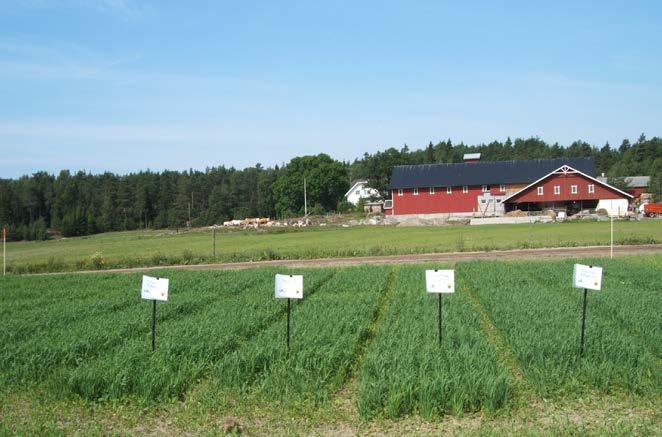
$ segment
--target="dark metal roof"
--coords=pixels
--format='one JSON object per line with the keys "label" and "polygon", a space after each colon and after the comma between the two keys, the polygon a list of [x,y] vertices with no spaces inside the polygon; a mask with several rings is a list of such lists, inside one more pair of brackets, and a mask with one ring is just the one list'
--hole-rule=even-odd
{"label": "dark metal roof", "polygon": [[563,166],[567,165],[590,176],[595,177],[595,164],[593,158],[558,158],[556,159],[522,160],[518,161],[485,161],[473,163],[431,164],[397,166],[393,168],[389,189],[423,187],[444,187],[449,186],[530,183]]}

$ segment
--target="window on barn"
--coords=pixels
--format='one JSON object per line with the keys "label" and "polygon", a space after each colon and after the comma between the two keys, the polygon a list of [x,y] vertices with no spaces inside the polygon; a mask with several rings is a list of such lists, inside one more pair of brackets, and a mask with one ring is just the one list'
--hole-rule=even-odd
{"label": "window on barn", "polygon": [[537,187],[537,194],[540,196],[544,194],[544,187],[540,186],[541,187]]}
{"label": "window on barn", "polygon": [[419,192],[418,188],[414,188],[413,191],[413,195],[417,196],[419,193]]}
{"label": "window on barn", "polygon": [[430,195],[434,195],[435,193],[435,187],[430,187],[429,189],[429,193]]}
{"label": "window on barn", "polygon": [[398,189],[398,196],[403,196],[403,189]]}
{"label": "window on barn", "polygon": [[468,186],[466,185],[465,184],[462,188],[462,192],[464,193],[468,193]]}
{"label": "window on barn", "polygon": [[578,190],[577,189],[577,185],[571,185],[571,194],[577,194]]}
{"label": "window on barn", "polygon": [[452,192],[452,187],[450,186],[448,186],[446,190],[447,194],[451,194]]}
{"label": "window on barn", "polygon": [[560,187],[561,186],[557,185],[555,186],[554,187],[554,194],[556,195],[560,195]]}
{"label": "window on barn", "polygon": [[489,192],[490,188],[489,185],[482,185],[482,191],[483,193],[488,192]]}
{"label": "window on barn", "polygon": [[356,195],[360,195],[360,190],[356,190],[355,193]]}
{"label": "window on barn", "polygon": [[505,192],[506,190],[506,185],[504,184],[500,184],[499,191],[501,192]]}
{"label": "window on barn", "polygon": [[589,184],[588,187],[588,193],[593,193],[595,192],[595,188],[594,184]]}

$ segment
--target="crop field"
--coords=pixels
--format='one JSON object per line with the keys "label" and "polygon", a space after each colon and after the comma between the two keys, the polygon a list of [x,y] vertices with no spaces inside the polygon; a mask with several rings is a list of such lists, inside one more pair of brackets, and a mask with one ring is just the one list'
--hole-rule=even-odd
{"label": "crop field", "polygon": [[[440,345],[437,336],[437,296],[425,293],[424,269],[450,266],[370,266],[289,270],[266,268],[236,271],[159,271],[157,275],[170,278],[169,302],[157,302],[156,352],[151,351],[151,303],[140,299],[140,274],[61,275],[32,277],[10,276],[0,279],[0,432],[42,433],[117,432],[207,433],[222,430],[227,417],[234,417],[252,434],[440,432],[446,430],[501,433],[519,429],[524,432],[660,434],[662,402],[662,256],[580,260],[604,267],[603,290],[589,292],[585,355],[578,357],[582,290],[571,288],[572,261],[457,262],[455,294],[443,295],[443,337]],[[274,273],[304,274],[304,299],[292,301],[290,350],[285,342],[286,300],[274,298]]]}
{"label": "crop field", "polygon": [[492,262],[462,264],[458,266],[459,274],[466,279],[466,287],[474,293],[516,357],[528,380],[540,395],[546,397],[557,395],[585,395],[595,390],[604,392],[618,390],[645,395],[659,394],[662,389],[662,271],[662,263],[655,272],[646,266],[626,261],[617,263],[596,259],[593,263],[605,266],[604,285],[602,291],[589,291],[586,335],[588,340],[584,358],[580,359],[577,352],[579,313],[582,302],[582,292],[568,287],[568,272],[572,270],[572,261],[561,263],[539,263],[533,262],[507,263],[508,272],[504,275],[504,265]]}
{"label": "crop field", "polygon": [[512,394],[512,387],[505,368],[498,360],[496,350],[481,331],[479,317],[466,295],[443,296],[446,305],[442,305],[444,325],[441,348],[438,343],[437,318],[437,297],[421,292],[426,289],[421,267],[409,267],[402,270],[398,280],[379,335],[368,352],[360,377],[358,409],[363,417],[372,417],[382,414],[393,419],[407,414],[418,413],[427,419],[446,413],[458,413],[483,409],[493,411],[508,405]]}
{"label": "crop field", "polygon": [[[210,229],[197,229],[186,232],[164,230],[119,232],[40,242],[14,242],[7,245],[8,271],[14,273],[29,273],[186,264],[283,259],[306,259],[326,257],[347,257],[420,253],[598,245],[608,245],[610,241],[610,224],[606,222],[565,222],[567,223],[505,225],[425,227],[361,226],[347,228],[337,227],[317,227],[301,229],[218,230],[216,237],[216,257],[212,257],[212,237]],[[639,221],[615,221],[615,244],[645,244],[662,242],[662,221],[656,220]]]}

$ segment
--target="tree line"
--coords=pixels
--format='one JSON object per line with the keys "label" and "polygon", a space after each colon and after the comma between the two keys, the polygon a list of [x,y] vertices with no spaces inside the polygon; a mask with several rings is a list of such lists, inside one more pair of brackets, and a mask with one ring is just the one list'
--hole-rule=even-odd
{"label": "tree line", "polygon": [[386,194],[392,168],[397,165],[462,162],[464,153],[481,153],[482,161],[515,160],[572,157],[594,157],[597,171],[616,179],[624,176],[651,175],[650,191],[659,196],[662,183],[662,137],[648,139],[642,134],[635,143],[625,140],[616,148],[608,143],[599,148],[578,140],[565,148],[557,143],[549,144],[538,138],[508,140],[476,145],[454,144],[448,139],[413,151],[406,145],[399,149],[393,147],[371,154],[367,153],[352,162],[340,162],[325,154],[298,157],[281,167],[264,167],[259,164],[243,169],[221,166],[200,170],[155,172],[145,171],[125,175],[62,171],[56,176],[42,171],[15,179],[0,179],[0,223],[8,226],[11,240],[38,240],[47,238],[49,228],[70,237],[104,232],[140,229],[211,225],[228,220],[259,216],[277,218],[301,216],[304,209],[304,177],[306,181],[308,212],[316,214],[348,209],[343,197],[353,179],[367,179],[371,185]]}

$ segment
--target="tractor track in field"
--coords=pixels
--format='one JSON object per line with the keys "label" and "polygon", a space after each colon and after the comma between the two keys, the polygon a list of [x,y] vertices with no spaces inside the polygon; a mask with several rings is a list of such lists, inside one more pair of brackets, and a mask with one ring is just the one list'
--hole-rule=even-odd
{"label": "tractor track in field", "polygon": [[535,390],[525,376],[522,368],[515,354],[504,337],[500,333],[487,309],[463,279],[458,281],[459,288],[462,293],[466,294],[480,317],[481,328],[490,343],[494,346],[499,357],[509,373],[515,388],[514,398],[521,403],[528,402],[540,402],[540,399]]}
{"label": "tractor track in field", "polygon": [[344,382],[336,391],[331,401],[337,411],[341,411],[349,417],[358,417],[358,412],[356,406],[356,402],[358,398],[358,388],[359,374],[364,361],[370,347],[382,326],[384,318],[390,306],[393,295],[393,291],[399,278],[400,272],[400,267],[396,266],[392,268],[384,285],[384,291],[377,309],[371,322],[368,328],[368,333],[355,354],[354,359]]}
{"label": "tractor track in field", "polygon": [[[586,246],[584,247],[565,247],[530,249],[519,249],[488,251],[432,253],[376,256],[277,260],[188,265],[169,265],[145,267],[62,272],[27,274],[22,276],[70,274],[119,273],[147,272],[154,270],[222,270],[245,269],[260,267],[281,267],[294,268],[317,267],[337,267],[369,264],[380,265],[397,264],[395,265],[435,262],[453,263],[459,261],[486,259],[497,260],[506,260],[552,258],[605,257],[610,257],[610,246]],[[662,254],[662,244],[649,244],[647,245],[626,245],[614,246],[613,252],[615,256]]]}

